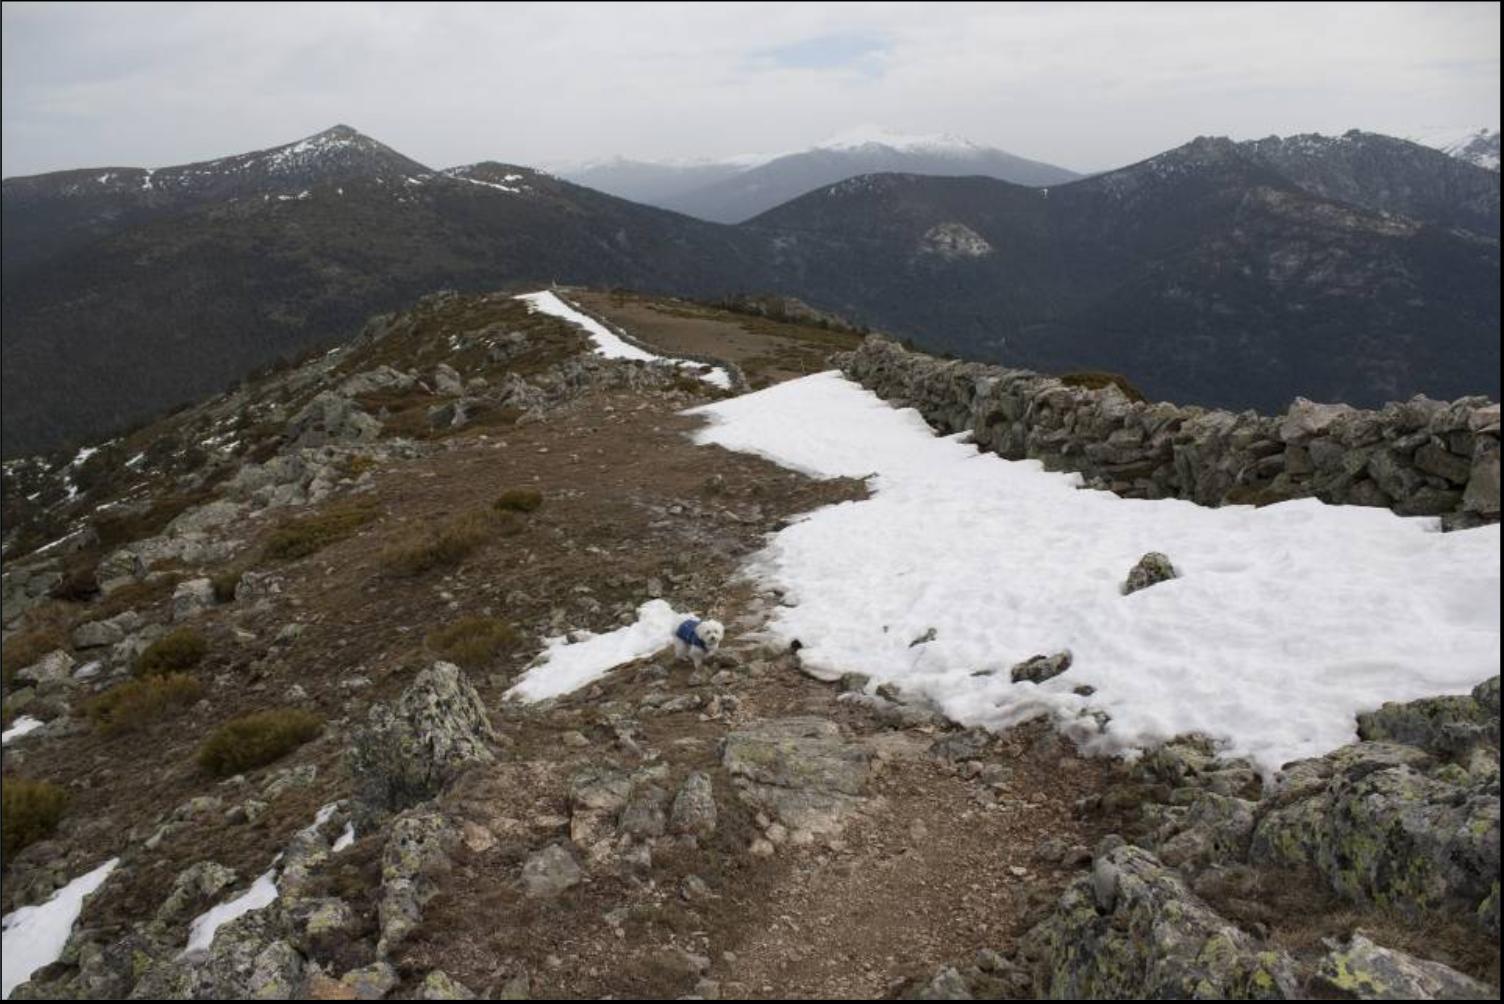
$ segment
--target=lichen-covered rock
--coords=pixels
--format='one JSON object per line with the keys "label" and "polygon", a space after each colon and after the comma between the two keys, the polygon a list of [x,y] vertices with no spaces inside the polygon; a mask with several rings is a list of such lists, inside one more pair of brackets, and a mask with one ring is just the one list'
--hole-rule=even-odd
{"label": "lichen-covered rock", "polygon": [[442,970],[433,970],[426,975],[419,989],[418,999],[431,1000],[463,1000],[476,999],[477,995],[461,982],[455,980]]}
{"label": "lichen-covered rock", "polygon": [[1286,999],[1297,995],[1294,962],[1278,950],[1261,949],[1250,936],[1216,914],[1187,888],[1181,879],[1146,851],[1126,844],[1098,853],[1091,873],[1071,883],[1052,915],[1026,935],[1025,954],[1037,960],[1035,995],[1055,999],[1164,999],[1169,998]]}
{"label": "lichen-covered rock", "polygon": [[188,619],[212,607],[215,603],[215,596],[212,581],[207,578],[196,578],[178,584],[175,588],[172,599],[172,620],[176,622]]}
{"label": "lichen-covered rock", "polygon": [[181,954],[175,947],[144,963],[145,968],[130,994],[130,999],[239,999],[288,1000],[297,998],[303,982],[304,959],[284,937],[286,922],[276,904],[246,914],[219,927],[209,948],[199,953]]}
{"label": "lichen-covered rock", "polygon": [[1346,999],[1379,1000],[1425,1000],[1429,999],[1496,1000],[1498,995],[1489,987],[1441,963],[1422,959],[1377,945],[1360,933],[1354,933],[1347,945],[1336,948],[1323,958],[1316,973],[1316,983],[1331,993]]}
{"label": "lichen-covered rock", "polygon": [[791,718],[760,721],[726,735],[722,751],[722,764],[737,783],[745,801],[767,811],[791,829],[820,833],[838,829],[844,816],[861,804],[861,795],[870,770],[870,753],[842,738],[836,723],[820,718]]}
{"label": "lichen-covered rock", "polygon": [[714,798],[712,783],[708,775],[697,771],[688,776],[675,797],[672,807],[669,824],[671,831],[677,834],[689,834],[703,838],[713,834],[717,825],[717,808]]}
{"label": "lichen-covered rock", "polygon": [[1252,836],[1249,859],[1255,864],[1276,866],[1313,865],[1338,894],[1358,902],[1373,903],[1418,919],[1433,911],[1460,911],[1474,915],[1486,930],[1498,934],[1499,829],[1500,809],[1498,780],[1441,765],[1410,747],[1364,742],[1287,768],[1281,791],[1261,817]]}
{"label": "lichen-covered rock", "polygon": [[382,854],[381,868],[382,880],[378,912],[381,931],[377,949],[379,957],[385,958],[420,925],[424,908],[437,892],[439,880],[451,869],[451,854],[459,838],[459,830],[439,812],[415,810],[400,816],[392,822]]}
{"label": "lichen-covered rock", "polygon": [[155,914],[153,925],[158,931],[168,931],[187,924],[217,898],[221,892],[233,885],[238,877],[234,870],[212,861],[200,861],[178,874],[168,895]]}
{"label": "lichen-covered rock", "polygon": [[1158,552],[1147,552],[1130,571],[1121,591],[1125,596],[1154,585],[1177,577],[1177,572],[1167,556]]}
{"label": "lichen-covered rock", "polygon": [[495,761],[487,743],[498,739],[480,697],[456,665],[440,662],[423,671],[392,707],[377,704],[370,709],[367,722],[354,733],[348,763],[355,782],[357,821],[363,831],[379,816],[413,806],[436,795],[448,781],[469,765]]}
{"label": "lichen-covered rock", "polygon": [[[1481,743],[1498,744],[1499,715],[1497,702],[1498,680],[1496,675],[1469,695],[1442,696],[1407,702],[1387,702],[1379,710],[1358,715],[1358,734],[1362,739],[1412,745],[1442,756],[1463,757]],[[1491,708],[1487,702],[1491,692],[1493,703]]]}

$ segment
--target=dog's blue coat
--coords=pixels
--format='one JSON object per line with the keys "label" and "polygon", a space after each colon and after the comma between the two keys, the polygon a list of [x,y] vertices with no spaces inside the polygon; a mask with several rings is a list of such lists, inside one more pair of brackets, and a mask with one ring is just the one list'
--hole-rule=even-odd
{"label": "dog's blue coat", "polygon": [[701,622],[695,619],[687,619],[675,631],[675,637],[689,646],[699,648],[708,652],[708,648],[705,642],[694,632]]}

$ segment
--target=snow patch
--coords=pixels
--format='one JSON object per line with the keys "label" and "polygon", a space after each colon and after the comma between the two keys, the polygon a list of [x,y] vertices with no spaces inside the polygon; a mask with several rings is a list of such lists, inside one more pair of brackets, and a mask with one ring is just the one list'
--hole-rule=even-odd
{"label": "snow patch", "polygon": [[[830,675],[853,670],[932,697],[947,715],[964,724],[1004,728],[1040,714],[1050,715],[1090,753],[1129,754],[1182,733],[1201,732],[1270,773],[1289,760],[1321,754],[1355,739],[1355,714],[1388,701],[1462,692],[1500,671],[1500,527],[1441,534],[1435,518],[1402,518],[1379,508],[1329,506],[1310,498],[1270,506],[1208,509],[1183,500],[1134,500],[1080,488],[1080,475],[1046,472],[1038,461],[1009,462],[950,437],[937,437],[914,409],[895,409],[837,373],[824,373],[692,410],[711,421],[694,439],[761,456],[817,477],[871,477],[872,498],[820,509],[775,536],[751,569],[795,604],[778,608],[768,627],[778,638],[801,640],[803,664]],[[1147,551],[1166,552],[1182,576],[1126,597],[1118,591],[1129,569]],[[1070,670],[1042,684],[1010,682],[1009,668],[1032,656],[1068,649],[1075,658]],[[933,628],[934,640],[910,646]],[[1111,716],[1104,729],[1092,713]]]}
{"label": "snow patch", "polygon": [[14,741],[43,726],[43,721],[27,715],[19,715],[13,722],[11,727],[0,733],[0,746],[10,745]]}
{"label": "snow patch", "polygon": [[[595,353],[607,358],[633,360],[648,362],[666,362],[679,367],[698,371],[703,368],[701,364],[657,355],[627,342],[599,322],[569,306],[550,290],[520,295],[515,298],[526,302],[530,309],[569,321],[584,330],[595,345]],[[721,389],[730,389],[730,376],[723,367],[709,367],[708,372],[695,373],[700,379]]]}
{"label": "snow patch", "polygon": [[73,880],[53,894],[47,901],[39,905],[22,907],[0,918],[0,993],[0,997],[8,998],[16,987],[28,980],[33,973],[59,959],[81,911],[85,898],[98,889],[120,862],[114,858]]}
{"label": "snow patch", "polygon": [[189,938],[183,954],[209,949],[216,931],[222,926],[248,913],[271,904],[278,896],[276,881],[277,868],[274,862],[273,867],[262,873],[246,891],[231,900],[213,907],[193,920],[190,927]]}
{"label": "snow patch", "polygon": [[604,634],[584,633],[582,639],[572,642],[564,636],[545,640],[545,649],[504,696],[530,702],[555,697],[572,692],[602,677],[615,667],[652,654],[669,645],[675,628],[689,615],[678,614],[665,600],[655,599],[640,605],[636,623]]}

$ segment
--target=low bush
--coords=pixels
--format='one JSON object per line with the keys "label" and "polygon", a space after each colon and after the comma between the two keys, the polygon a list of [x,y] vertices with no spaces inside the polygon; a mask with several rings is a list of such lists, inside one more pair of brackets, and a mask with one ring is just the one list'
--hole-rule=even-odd
{"label": "low bush", "polygon": [[514,646],[520,638],[512,626],[494,618],[473,617],[460,620],[430,633],[425,640],[430,650],[438,657],[467,669],[481,668],[501,652]]}
{"label": "low bush", "polygon": [[500,511],[507,511],[527,513],[535,511],[541,507],[543,500],[541,493],[535,490],[523,489],[513,489],[502,493],[494,503],[494,508]]}
{"label": "low bush", "polygon": [[180,673],[170,673],[126,682],[87,700],[83,705],[84,714],[107,734],[116,734],[138,730],[173,709],[186,707],[196,702],[203,693],[203,685],[192,676]]}
{"label": "low bush", "polygon": [[0,786],[0,836],[3,840],[4,857],[7,862],[27,846],[52,835],[66,810],[69,799],[66,791],[52,783],[11,776],[6,776]]}
{"label": "low bush", "polygon": [[510,512],[478,511],[455,517],[435,529],[420,531],[385,549],[380,556],[380,564],[383,571],[395,577],[415,577],[436,568],[457,566],[477,548],[496,537],[510,535],[520,531],[521,527],[515,514]]}
{"label": "low bush", "polygon": [[166,635],[149,645],[136,659],[134,672],[137,677],[149,677],[183,672],[198,664],[208,652],[208,645],[203,637],[190,628],[181,628]]}
{"label": "low bush", "polygon": [[225,777],[262,766],[276,760],[314,738],[323,727],[323,719],[316,714],[298,709],[275,709],[240,716],[227,722],[212,733],[199,749],[197,761],[202,768],[216,776]]}
{"label": "low bush", "polygon": [[359,528],[377,518],[380,509],[373,502],[363,500],[335,505],[318,514],[290,521],[275,529],[269,536],[264,549],[265,556],[273,560],[288,561],[308,556],[338,541],[349,537]]}
{"label": "low bush", "polygon": [[210,577],[216,603],[229,603],[235,599],[236,590],[244,572],[243,568],[236,568],[221,571]]}

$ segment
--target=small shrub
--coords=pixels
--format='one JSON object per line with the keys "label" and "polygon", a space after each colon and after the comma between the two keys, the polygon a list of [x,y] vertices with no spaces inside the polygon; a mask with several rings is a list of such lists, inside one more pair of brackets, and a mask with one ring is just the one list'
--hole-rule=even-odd
{"label": "small shrub", "polygon": [[415,577],[435,568],[456,566],[478,547],[497,536],[517,533],[521,528],[514,513],[479,511],[456,517],[434,530],[420,531],[384,550],[380,558],[381,567],[388,574],[399,577]]}
{"label": "small shrub", "polygon": [[1131,401],[1144,402],[1148,399],[1121,374],[1095,371],[1082,371],[1062,375],[1058,378],[1064,385],[1089,389],[1100,389],[1109,385],[1114,385]]}
{"label": "small shrub", "polygon": [[540,492],[527,489],[513,489],[502,493],[494,503],[494,508],[500,511],[506,511],[528,513],[535,511],[541,507],[543,498]]}
{"label": "small shrub", "polygon": [[131,582],[116,588],[101,598],[93,612],[93,619],[106,619],[128,610],[136,610],[165,599],[171,595],[177,585],[185,577],[182,573],[172,572],[157,575],[147,581]]}
{"label": "small shrub", "polygon": [[275,709],[240,716],[227,722],[210,735],[198,752],[197,761],[202,768],[217,776],[228,776],[271,763],[315,737],[322,728],[323,718],[313,713],[297,709]]}
{"label": "small shrub", "polygon": [[518,635],[512,626],[496,619],[475,617],[462,619],[429,634],[426,639],[427,646],[440,658],[468,669],[484,666],[499,653],[517,644]]}
{"label": "small shrub", "polygon": [[100,587],[96,576],[97,556],[88,553],[71,556],[64,564],[62,570],[62,580],[49,592],[51,598],[69,602],[86,602],[100,593]]}
{"label": "small shrub", "polygon": [[134,669],[136,677],[149,677],[183,672],[198,664],[207,653],[208,647],[204,638],[191,628],[182,628],[168,634],[149,645],[137,658]]}
{"label": "small shrub", "polygon": [[377,518],[379,511],[374,502],[360,501],[332,506],[324,512],[288,522],[272,532],[265,545],[265,555],[272,560],[289,561],[308,556],[351,535],[362,526]]}
{"label": "small shrub", "polygon": [[68,804],[68,795],[62,788],[49,782],[6,776],[0,786],[4,793],[0,797],[0,835],[3,839],[4,856],[7,861],[26,846],[52,836]]}
{"label": "small shrub", "polygon": [[216,602],[221,603],[229,603],[235,599],[236,590],[244,572],[243,568],[237,568],[221,571],[210,578]]}
{"label": "small shrub", "polygon": [[126,682],[88,700],[83,705],[84,714],[107,734],[117,734],[141,728],[170,710],[191,705],[202,695],[203,685],[196,679],[181,672]]}

